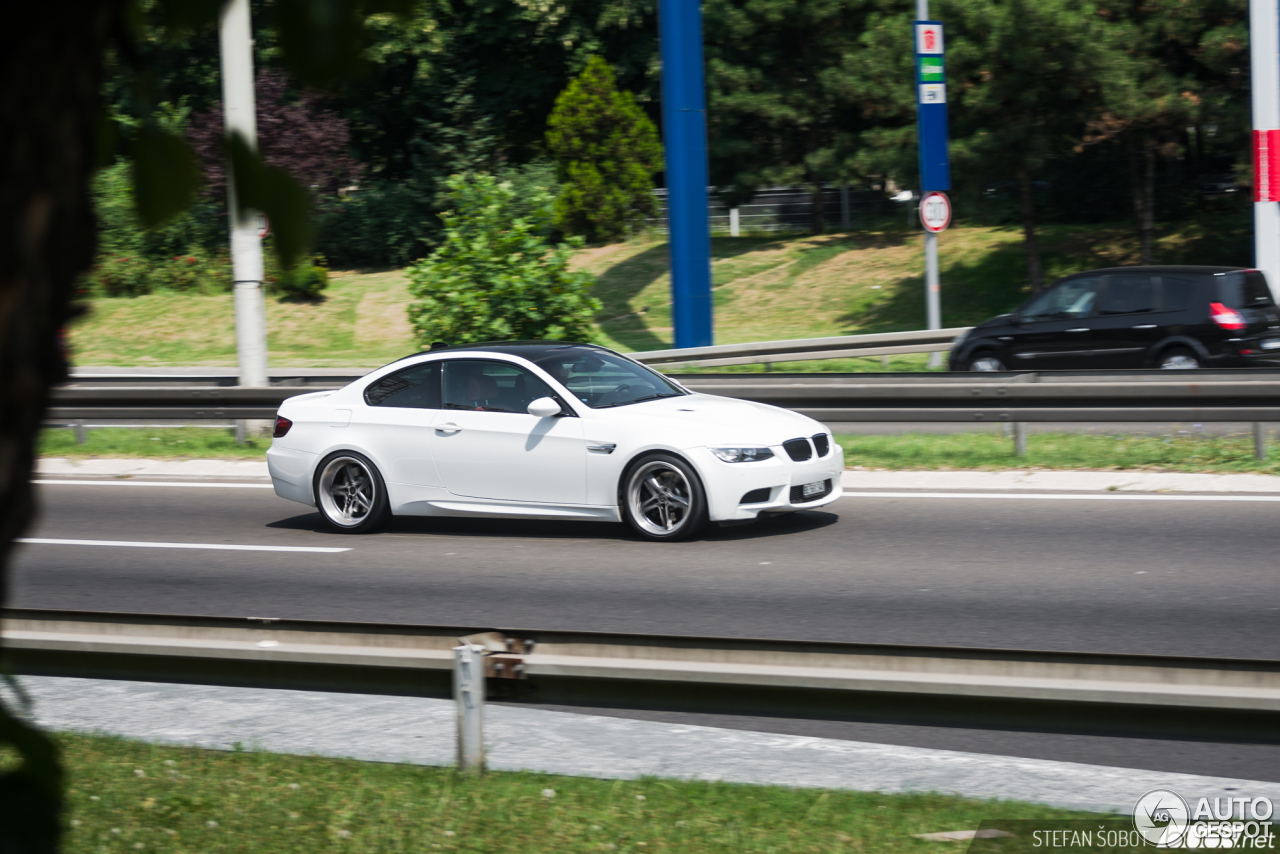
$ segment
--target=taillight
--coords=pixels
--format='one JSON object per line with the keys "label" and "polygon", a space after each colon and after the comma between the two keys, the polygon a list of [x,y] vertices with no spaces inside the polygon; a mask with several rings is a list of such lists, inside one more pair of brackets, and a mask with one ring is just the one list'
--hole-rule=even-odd
{"label": "taillight", "polygon": [[1220,327],[1227,330],[1242,330],[1247,327],[1247,323],[1241,313],[1220,303],[1214,302],[1211,306],[1211,319]]}
{"label": "taillight", "polygon": [[293,425],[293,422],[281,416],[277,416],[275,423],[273,434],[273,438],[280,438],[285,436]]}

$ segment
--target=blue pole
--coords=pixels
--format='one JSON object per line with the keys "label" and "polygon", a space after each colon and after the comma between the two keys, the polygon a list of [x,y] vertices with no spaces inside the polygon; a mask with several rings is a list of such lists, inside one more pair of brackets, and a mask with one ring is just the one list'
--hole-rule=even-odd
{"label": "blue pole", "polygon": [[674,336],[676,348],[712,345],[713,337],[709,223],[707,191],[708,175],[705,90],[700,7],[700,0],[660,0],[659,12],[663,113]]}

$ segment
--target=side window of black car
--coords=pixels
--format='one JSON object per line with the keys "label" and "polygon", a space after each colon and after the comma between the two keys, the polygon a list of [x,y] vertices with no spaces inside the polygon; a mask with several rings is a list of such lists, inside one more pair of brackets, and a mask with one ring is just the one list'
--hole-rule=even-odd
{"label": "side window of black car", "polygon": [[430,409],[441,409],[439,362],[428,362],[389,375],[371,384],[365,391],[364,396],[367,403],[372,406]]}
{"label": "side window of black car", "polygon": [[1085,318],[1091,316],[1099,281],[1098,277],[1082,277],[1061,282],[1027,304],[1020,312],[1022,321],[1038,321]]}
{"label": "side window of black car", "polygon": [[1106,288],[1099,305],[1099,315],[1129,314],[1155,311],[1156,306],[1154,281],[1150,275],[1113,275],[1108,278]]}
{"label": "side window of black car", "polygon": [[1192,279],[1168,276],[1161,276],[1162,303],[1161,308],[1165,311],[1184,311],[1194,306],[1199,288],[1198,283]]}

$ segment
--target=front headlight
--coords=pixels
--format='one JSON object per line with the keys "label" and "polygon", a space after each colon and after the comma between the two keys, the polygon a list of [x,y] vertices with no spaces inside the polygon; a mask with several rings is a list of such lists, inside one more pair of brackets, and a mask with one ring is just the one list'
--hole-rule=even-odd
{"label": "front headlight", "polygon": [[710,448],[711,452],[722,461],[733,463],[757,461],[768,459],[774,456],[773,452],[767,447],[746,447],[742,448]]}

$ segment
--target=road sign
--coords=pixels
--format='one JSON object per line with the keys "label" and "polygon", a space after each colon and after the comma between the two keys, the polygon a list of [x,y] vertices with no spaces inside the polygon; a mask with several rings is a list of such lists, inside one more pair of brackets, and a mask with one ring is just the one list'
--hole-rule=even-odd
{"label": "road sign", "polygon": [[926,231],[933,233],[941,232],[949,226],[952,214],[950,200],[943,192],[931,192],[924,195],[919,206],[919,211],[922,224]]}
{"label": "road sign", "polygon": [[922,192],[950,190],[950,169],[949,165],[947,97],[945,77],[945,51],[944,28],[939,21],[916,21],[914,25],[914,39],[917,97],[918,141]]}

